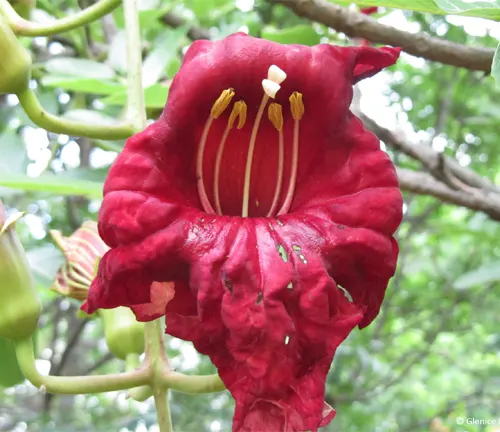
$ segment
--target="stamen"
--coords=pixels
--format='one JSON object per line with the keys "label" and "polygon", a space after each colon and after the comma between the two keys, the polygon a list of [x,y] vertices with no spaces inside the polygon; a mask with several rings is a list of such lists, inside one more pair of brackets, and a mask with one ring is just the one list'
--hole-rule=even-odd
{"label": "stamen", "polygon": [[268,80],[273,81],[276,83],[280,84],[285,80],[287,76],[285,72],[277,66],[272,64],[269,68],[268,73]]}
{"label": "stamen", "polygon": [[303,116],[305,110],[303,102],[303,95],[296,91],[294,92],[293,92],[289,99],[290,101],[292,117],[296,120],[300,120]]}
{"label": "stamen", "polygon": [[279,131],[281,131],[283,126],[283,122],[282,107],[280,104],[274,102],[269,105],[268,110],[268,116],[269,120],[273,123],[274,127]]}
{"label": "stamen", "polygon": [[293,140],[292,153],[291,173],[289,185],[285,199],[285,200],[278,214],[281,215],[288,212],[291,206],[295,191],[297,177],[298,165],[299,141],[299,123],[305,111],[301,93],[295,91],[289,98],[292,116],[294,120]]}
{"label": "stamen", "polygon": [[276,93],[280,87],[279,85],[269,80],[263,80],[262,85],[265,93],[260,104],[253,127],[251,134],[246,164],[244,183],[242,211],[242,217],[248,217],[248,213],[250,189],[251,172],[256,139],[258,130],[263,114],[266,105],[270,97],[274,98]]}
{"label": "stamen", "polygon": [[244,101],[240,100],[235,103],[228,120],[228,123],[224,132],[217,152],[215,165],[214,182],[213,188],[214,190],[214,198],[216,211],[218,215],[222,215],[222,211],[220,202],[219,183],[221,163],[224,149],[229,134],[235,123],[236,119],[238,119],[237,129],[241,129],[244,125],[246,121],[247,106]]}
{"label": "stamen", "polygon": [[223,91],[219,97],[213,105],[211,111],[210,116],[216,119],[223,113],[231,101],[235,93],[234,94],[234,89],[230,88]]}
{"label": "stamen", "polygon": [[277,92],[280,88],[281,86],[277,83],[268,79],[263,79],[262,84],[264,91],[268,97],[275,98]]}
{"label": "stamen", "polygon": [[216,119],[222,114],[229,104],[234,95],[234,90],[230,88],[223,91],[213,105],[208,119],[203,130],[198,150],[196,165],[197,187],[200,200],[203,209],[208,213],[216,213],[211,205],[207,195],[203,180],[203,158],[207,139],[210,128],[214,119]]}
{"label": "stamen", "polygon": [[283,124],[282,105],[275,103],[270,103],[268,110],[268,116],[270,120],[274,126],[277,130],[279,135],[279,151],[278,160],[277,181],[276,185],[273,199],[270,210],[267,215],[269,217],[273,216],[277,208],[282,186],[283,179],[284,165],[284,141],[282,127],[283,129]]}
{"label": "stamen", "polygon": [[252,167],[253,157],[258,129],[264,112],[264,110],[269,98],[275,98],[277,91],[281,88],[280,83],[286,78],[286,74],[281,69],[272,64],[268,70],[268,79],[264,79],[262,82],[262,86],[265,94],[264,95],[258,110],[252,130],[250,140],[246,163],[244,182],[242,213],[242,217],[248,217],[251,173]]}

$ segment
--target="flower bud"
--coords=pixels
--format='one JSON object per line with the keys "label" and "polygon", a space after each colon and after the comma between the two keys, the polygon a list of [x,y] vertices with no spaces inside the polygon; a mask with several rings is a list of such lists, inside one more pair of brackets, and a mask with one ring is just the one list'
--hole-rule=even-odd
{"label": "flower bud", "polygon": [[9,2],[17,13],[18,13],[18,15],[25,19],[29,20],[30,19],[31,11],[35,8],[36,4],[36,0],[9,0]]}
{"label": "flower bud", "polygon": [[0,61],[0,94],[5,93],[11,93],[16,94],[21,92],[28,87],[31,74],[31,55],[21,44],[18,40],[2,14],[0,14],[0,52],[2,56],[2,61]]}
{"label": "flower bud", "polygon": [[[95,276],[98,263],[109,248],[99,236],[97,223],[93,221],[85,221],[82,226],[69,237],[64,237],[59,231],[53,230],[50,233],[56,243],[63,253],[65,258],[65,262],[57,274],[51,289],[63,295],[83,302],[87,297],[88,291]],[[125,359],[128,354],[140,354],[144,352],[144,324],[138,322],[130,309],[123,307],[109,310],[99,310],[99,315],[102,320],[107,344],[111,352],[118,358]]]}
{"label": "flower bud", "polygon": [[102,309],[98,311],[102,319],[106,341],[108,347],[112,354],[121,359],[125,360],[128,354],[142,354],[144,351],[144,324],[136,321],[134,313],[128,308],[124,307],[120,307],[113,309]]}
{"label": "flower bud", "polygon": [[36,329],[41,310],[41,304],[38,296],[34,279],[24,250],[15,231],[15,223],[24,215],[20,212],[8,218],[0,201],[0,337],[4,337],[12,340],[23,339],[32,335]]}
{"label": "flower bud", "polygon": [[105,253],[109,249],[99,236],[98,232],[97,223],[93,221],[85,221],[82,226],[69,237],[64,237],[59,231],[53,230],[50,233],[57,245],[63,253],[65,258],[65,262],[57,274],[51,289],[65,296],[73,298],[80,301],[84,301],[87,297],[88,290],[93,280],[97,264],[100,259]]}

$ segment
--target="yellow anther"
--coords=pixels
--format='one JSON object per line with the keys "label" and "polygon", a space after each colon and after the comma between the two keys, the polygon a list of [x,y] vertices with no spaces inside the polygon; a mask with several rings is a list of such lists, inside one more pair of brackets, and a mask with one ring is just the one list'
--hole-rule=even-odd
{"label": "yellow anther", "polygon": [[279,131],[281,131],[283,126],[283,122],[282,107],[280,104],[274,102],[269,105],[268,110],[268,116],[269,120],[273,123],[274,127]]}
{"label": "yellow anther", "polygon": [[297,91],[293,92],[289,99],[291,107],[292,118],[293,117],[295,121],[296,120],[301,120],[302,117],[304,113],[303,95]]}
{"label": "yellow anther", "polygon": [[241,100],[235,103],[229,117],[228,124],[229,128],[232,128],[237,118],[238,118],[238,123],[237,128],[240,129],[244,126],[246,121],[247,107],[246,103]]}
{"label": "yellow anther", "polygon": [[215,102],[212,107],[210,114],[211,118],[217,119],[224,111],[227,107],[231,101],[235,94],[234,89],[230,88],[223,91],[219,97]]}

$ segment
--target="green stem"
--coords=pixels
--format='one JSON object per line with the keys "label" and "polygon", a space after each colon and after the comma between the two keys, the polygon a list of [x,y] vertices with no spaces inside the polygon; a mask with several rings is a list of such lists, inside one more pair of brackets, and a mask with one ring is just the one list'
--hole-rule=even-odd
{"label": "green stem", "polygon": [[172,432],[173,428],[171,418],[170,407],[168,399],[168,390],[165,390],[160,387],[153,387],[153,394],[156,408],[157,412],[158,423],[160,432]]}
{"label": "green stem", "polygon": [[[127,47],[127,117],[133,125],[135,133],[141,131],[146,127],[146,115],[143,89],[142,84],[142,54],[140,29],[137,4],[137,0],[123,0]],[[163,369],[168,368],[168,361],[166,357],[163,334],[163,330],[160,320],[145,323],[146,362],[151,374],[151,385],[157,411],[158,423],[160,432],[172,432],[172,426],[170,410],[168,400],[168,391],[159,384]]]}
{"label": "green stem", "polygon": [[142,56],[141,39],[138,10],[137,7],[137,0],[124,0],[124,7],[127,49],[127,118],[132,122],[135,132],[142,131],[146,126],[146,114],[143,87],[142,86]]}
{"label": "green stem", "polygon": [[15,342],[15,346],[17,359],[24,376],[34,385],[50,393],[61,394],[84,394],[117,391],[140,386],[149,382],[150,376],[150,372],[146,369],[138,369],[132,372],[123,373],[98,376],[77,376],[73,377],[43,376],[37,371],[34,355],[33,340],[30,338],[21,340]]}
{"label": "green stem", "polygon": [[168,399],[168,390],[161,385],[161,376],[164,370],[169,368],[166,356],[164,343],[163,328],[160,319],[154,321],[145,323],[146,356],[152,378],[152,387],[155,404],[157,410],[158,422],[160,432],[173,432],[170,410]]}
{"label": "green stem", "polygon": [[202,376],[191,376],[169,370],[163,372],[160,376],[160,383],[163,388],[169,388],[187,394],[192,394],[213,393],[222,391],[226,389],[218,374]]}
{"label": "green stem", "polygon": [[[162,374],[159,377],[159,385],[165,389],[170,389],[187,394],[204,394],[224,391],[226,388],[218,374],[208,375],[187,375],[169,370],[163,370]],[[146,400],[153,395],[152,387],[146,386],[136,388],[132,389],[129,392],[130,397],[135,400],[141,402]]]}
{"label": "green stem", "polygon": [[117,144],[113,142],[108,141],[94,140],[94,144],[101,149],[107,151],[111,151],[119,153],[123,150],[123,144]]}
{"label": "green stem", "polygon": [[133,371],[139,368],[140,364],[139,355],[135,353],[128,353],[125,360],[126,365],[125,369],[128,373],[129,372]]}
{"label": "green stem", "polygon": [[16,95],[17,96],[25,112],[32,121],[39,126],[51,132],[70,135],[97,139],[110,140],[126,139],[134,133],[130,124],[121,123],[114,125],[98,125],[62,119],[45,111],[39,102],[34,92],[31,89],[27,88]]}
{"label": "green stem", "polygon": [[0,0],[0,13],[4,15],[8,20],[10,25],[15,33],[20,36],[47,36],[69,31],[94,21],[111,12],[121,4],[121,0],[102,0],[83,10],[78,13],[57,20],[49,24],[38,24],[24,19],[20,17],[7,0]]}

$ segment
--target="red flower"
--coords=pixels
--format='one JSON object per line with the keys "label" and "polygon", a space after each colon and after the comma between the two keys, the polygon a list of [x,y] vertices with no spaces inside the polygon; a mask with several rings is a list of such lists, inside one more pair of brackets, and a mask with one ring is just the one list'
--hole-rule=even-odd
{"label": "red flower", "polygon": [[[233,431],[292,431],[315,430],[331,421],[335,411],[324,403],[324,384],[335,350],[356,325],[366,326],[377,316],[388,281],[395,271],[398,248],[392,235],[402,220],[402,200],[395,171],[387,155],[380,150],[379,142],[349,110],[353,84],[396,62],[400,49],[384,48],[282,45],[238,34],[216,42],[196,41],[186,54],[182,68],[173,81],[166,109],[157,122],[128,140],[107,178],[99,221],[100,234],[112,249],[103,257],[84,308],[87,312],[123,305],[133,306],[150,302],[151,281],[174,281],[175,295],[166,308],[167,333],[193,342],[199,352],[209,355],[236,401]],[[135,309],[139,320],[156,319],[162,312],[143,313]],[[340,286],[347,290],[354,300],[350,303]]]}
{"label": "red flower", "polygon": [[371,7],[361,8],[360,11],[363,14],[367,15],[371,15],[377,12],[378,12],[378,7],[374,6],[376,7]]}

